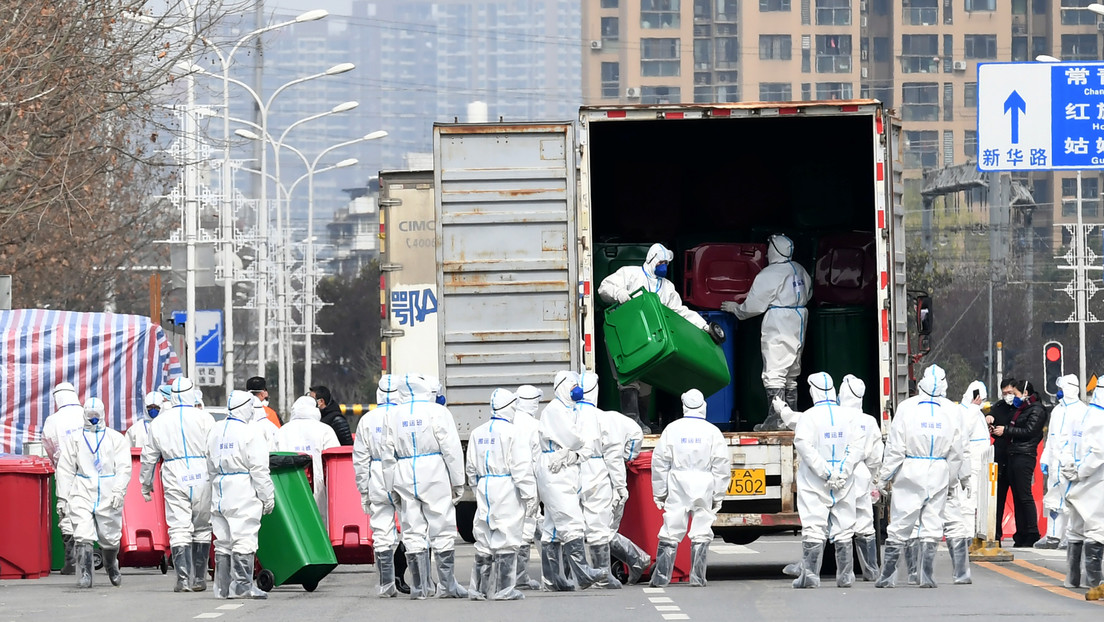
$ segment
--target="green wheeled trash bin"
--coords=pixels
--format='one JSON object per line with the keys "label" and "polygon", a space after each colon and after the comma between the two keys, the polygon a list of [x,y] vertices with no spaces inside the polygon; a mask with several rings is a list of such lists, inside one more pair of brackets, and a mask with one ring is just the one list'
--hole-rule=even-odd
{"label": "green wheeled trash bin", "polygon": [[266,591],[285,584],[300,584],[308,591],[314,591],[320,581],[334,569],[338,564],[326,527],[323,522],[304,469],[312,460],[309,455],[286,452],[275,452],[270,455],[270,470],[275,492],[275,507],[271,514],[263,516],[260,526],[257,559],[261,566],[257,579],[257,586]]}

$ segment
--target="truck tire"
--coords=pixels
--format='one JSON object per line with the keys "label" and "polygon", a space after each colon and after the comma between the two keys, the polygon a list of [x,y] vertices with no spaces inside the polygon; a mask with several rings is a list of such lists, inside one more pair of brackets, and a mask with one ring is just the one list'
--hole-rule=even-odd
{"label": "truck tire", "polygon": [[458,532],[463,540],[468,543],[474,543],[475,539],[473,531],[473,526],[476,510],[476,502],[462,502],[456,505],[456,519]]}
{"label": "truck tire", "polygon": [[743,545],[747,545],[757,540],[763,534],[757,531],[738,530],[740,531],[723,532],[719,535],[727,544]]}

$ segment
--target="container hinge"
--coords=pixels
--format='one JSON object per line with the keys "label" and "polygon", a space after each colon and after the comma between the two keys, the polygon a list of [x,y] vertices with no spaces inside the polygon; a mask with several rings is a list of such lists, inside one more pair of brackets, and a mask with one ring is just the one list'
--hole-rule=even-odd
{"label": "container hinge", "polygon": [[387,272],[402,271],[402,263],[390,263],[388,264],[382,264],[380,267],[381,272]]}
{"label": "container hinge", "polygon": [[405,331],[401,329],[393,329],[381,328],[381,337],[386,338],[394,338],[401,337],[405,335]]}
{"label": "container hinge", "polygon": [[378,199],[378,205],[384,207],[392,207],[401,206],[403,203],[402,199],[396,198],[388,198],[384,199]]}

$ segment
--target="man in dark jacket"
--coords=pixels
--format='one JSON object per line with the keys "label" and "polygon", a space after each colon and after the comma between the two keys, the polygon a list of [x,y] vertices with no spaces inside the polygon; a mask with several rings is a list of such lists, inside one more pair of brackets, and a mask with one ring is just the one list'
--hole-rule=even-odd
{"label": "man in dark jacket", "polygon": [[1011,488],[1016,524],[1016,531],[1013,537],[1015,547],[1031,547],[1039,538],[1036,504],[1032,492],[1032,481],[1037,465],[1037,448],[1042,439],[1047,421],[1047,412],[1030,382],[1009,378],[1002,380],[1002,401],[990,411],[990,431],[994,439],[995,460],[998,464],[997,503],[999,518],[996,527],[998,542],[1002,536],[1002,525],[1007,492]]}
{"label": "man in dark jacket", "polygon": [[310,388],[310,396],[316,399],[318,407],[321,413],[321,422],[332,427],[341,445],[353,445],[354,442],[348,421],[342,413],[339,406],[333,398],[327,386],[317,385]]}

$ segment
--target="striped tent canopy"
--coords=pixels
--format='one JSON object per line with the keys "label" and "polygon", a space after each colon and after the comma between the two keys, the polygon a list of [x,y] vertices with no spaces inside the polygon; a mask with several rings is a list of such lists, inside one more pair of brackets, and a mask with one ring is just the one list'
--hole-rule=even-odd
{"label": "striped tent canopy", "polygon": [[147,317],[123,314],[70,312],[35,309],[0,311],[0,453],[22,453],[24,442],[41,441],[41,431],[46,417],[53,412],[51,393],[53,387],[62,382],[70,382],[75,386],[82,403],[91,397],[99,397],[105,403],[107,424],[124,433],[141,411],[145,394],[181,375],[180,363],[161,327]]}

